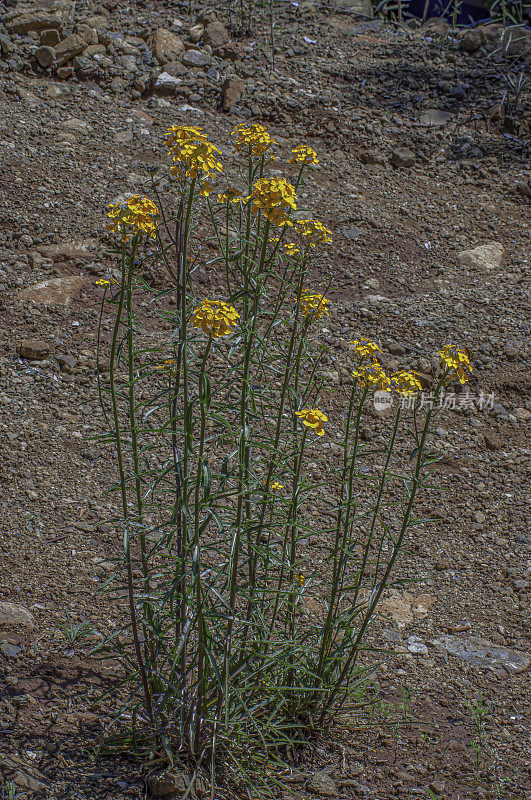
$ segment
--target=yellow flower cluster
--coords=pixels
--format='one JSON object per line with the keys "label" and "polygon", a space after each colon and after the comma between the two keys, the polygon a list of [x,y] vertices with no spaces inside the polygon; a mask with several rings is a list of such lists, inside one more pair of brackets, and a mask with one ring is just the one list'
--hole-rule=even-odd
{"label": "yellow flower cluster", "polygon": [[304,409],[295,412],[296,416],[300,417],[303,425],[310,428],[319,436],[324,436],[324,424],[328,419],[326,415],[318,408],[310,408],[308,409]]}
{"label": "yellow flower cluster", "polygon": [[295,256],[299,254],[300,254],[300,249],[296,244],[292,243],[287,243],[283,245],[286,252],[286,255],[294,257]]}
{"label": "yellow flower cluster", "polygon": [[175,371],[178,363],[176,359],[165,359],[162,363],[158,364],[155,368],[159,370],[167,370],[171,372]]}
{"label": "yellow flower cluster", "polygon": [[295,189],[285,178],[262,178],[255,183],[252,193],[245,199],[251,201],[253,213],[261,211],[268,220],[277,227],[286,224],[292,225],[287,216],[292,209],[297,209]]}
{"label": "yellow flower cluster", "polygon": [[154,238],[156,235],[157,224],[154,219],[159,213],[157,208],[153,202],[146,197],[142,197],[139,195],[134,195],[122,203],[110,204],[107,207],[107,216],[113,221],[106,226],[107,230],[120,233],[122,234],[122,242],[126,242],[130,237],[125,231],[125,226],[131,226],[133,229],[133,235],[140,234],[146,234]]}
{"label": "yellow flower cluster", "polygon": [[299,163],[303,165],[317,165],[319,162],[317,155],[314,149],[310,147],[302,145],[300,145],[291,151],[295,155],[287,161],[290,163]]}
{"label": "yellow flower cluster", "polygon": [[332,242],[332,238],[331,231],[325,227],[322,223],[316,220],[311,219],[307,220],[299,220],[294,224],[294,228],[296,231],[306,242],[310,247],[314,247],[318,244],[326,244]]}
{"label": "yellow flower cluster", "polygon": [[117,283],[117,281],[113,278],[109,279],[99,279],[95,281],[95,284],[102,287],[106,288]]}
{"label": "yellow flower cluster", "polygon": [[228,187],[224,193],[218,195],[218,202],[230,202],[234,203],[239,201],[243,194],[238,190],[231,187]]}
{"label": "yellow flower cluster", "polygon": [[359,358],[361,360],[369,357],[372,358],[382,351],[380,347],[365,337],[361,337],[360,340],[355,340],[351,343],[354,345],[354,351]]}
{"label": "yellow flower cluster", "polygon": [[362,388],[368,388],[373,390],[390,391],[391,386],[389,378],[379,363],[374,359],[371,363],[361,366],[352,373],[353,377],[358,379]]}
{"label": "yellow flower cluster", "polygon": [[320,319],[323,315],[329,316],[329,312],[328,308],[330,304],[329,300],[319,293],[312,293],[308,291],[303,291],[300,298],[300,308],[301,312],[304,317],[309,316],[314,320]]}
{"label": "yellow flower cluster", "polygon": [[243,123],[236,126],[231,135],[237,137],[234,148],[238,151],[251,149],[252,156],[259,156],[263,154],[277,142],[272,139],[265,127],[257,123],[249,125]]}
{"label": "yellow flower cluster", "polygon": [[220,337],[230,333],[233,326],[237,325],[240,315],[232,306],[222,301],[204,299],[201,304],[193,313],[191,319],[192,326],[200,329],[213,338]]}
{"label": "yellow flower cluster", "polygon": [[277,491],[281,491],[284,487],[281,483],[277,481],[273,481],[270,485],[270,490]]}
{"label": "yellow flower cluster", "polygon": [[[206,179],[214,172],[221,172],[223,168],[217,157],[222,152],[210,142],[200,127],[182,126],[171,126],[166,133],[169,154],[172,156],[173,162],[170,172],[178,179],[186,177],[194,179],[199,175]],[[208,195],[211,189],[209,183],[204,183],[201,187],[201,194]]]}
{"label": "yellow flower cluster", "polygon": [[422,385],[417,377],[418,373],[402,370],[392,375],[390,379],[392,388],[396,390],[398,394],[409,395],[422,390]]}
{"label": "yellow flower cluster", "polygon": [[203,129],[200,127],[186,126],[178,126],[172,125],[164,134],[167,140],[167,145],[169,149],[169,154],[174,155],[184,143],[199,140],[207,141],[207,136],[203,133]]}
{"label": "yellow flower cluster", "polygon": [[439,353],[443,362],[450,371],[449,376],[455,374],[459,380],[462,385],[467,381],[469,376],[466,374],[472,372],[471,362],[467,353],[458,347],[453,345],[446,345]]}

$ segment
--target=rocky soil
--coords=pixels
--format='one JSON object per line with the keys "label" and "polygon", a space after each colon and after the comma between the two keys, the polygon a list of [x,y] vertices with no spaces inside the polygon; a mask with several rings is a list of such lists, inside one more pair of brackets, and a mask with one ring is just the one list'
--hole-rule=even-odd
{"label": "rocky soil", "polygon": [[[6,3],[0,31],[1,208],[0,269],[0,443],[2,572],[0,578],[0,766],[5,796],[118,800],[147,796],[140,765],[123,757],[102,757],[94,749],[113,712],[101,695],[117,679],[114,668],[86,658],[92,633],[74,643],[66,630],[88,620],[99,627],[116,625],[115,609],[94,593],[103,582],[121,545],[105,524],[115,501],[103,494],[113,475],[112,455],[93,438],[102,428],[96,390],[95,338],[100,295],[94,280],[113,266],[113,248],[102,213],[108,201],[148,186],[147,167],[166,167],[162,136],[169,124],[201,124],[218,147],[230,154],[230,131],[242,120],[259,120],[268,126],[284,154],[302,141],[317,149],[321,162],[299,203],[334,231],[334,248],[315,267],[315,281],[328,286],[334,309],[328,327],[330,382],[341,388],[343,355],[351,338],[367,334],[382,344],[388,366],[407,365],[429,373],[433,351],[449,341],[469,348],[475,373],[454,409],[441,409],[432,446],[444,456],[437,471],[438,490],[428,504],[439,522],[418,530],[402,558],[402,572],[414,582],[389,592],[373,639],[390,650],[376,677],[379,694],[369,731],[359,719],[338,720],[337,730],[313,749],[291,777],[284,797],[400,798],[439,797],[454,800],[531,798],[529,702],[531,550],[530,523],[530,430],[529,155],[530,106],[524,83],[530,58],[529,32],[514,28],[510,36],[494,26],[454,33],[440,20],[403,28],[324,5],[275,3],[273,54],[267,9],[256,10],[251,31],[222,3],[216,12],[193,3],[105,0],[22,0]],[[205,292],[217,286],[217,276],[203,269],[197,273]],[[367,422],[366,436],[379,440],[379,418]]]}

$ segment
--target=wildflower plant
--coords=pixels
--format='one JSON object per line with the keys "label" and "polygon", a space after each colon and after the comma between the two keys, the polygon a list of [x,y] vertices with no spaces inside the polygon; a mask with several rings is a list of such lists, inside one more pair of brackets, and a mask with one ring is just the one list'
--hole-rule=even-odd
{"label": "wildflower plant", "polygon": [[[124,540],[123,575],[127,598],[129,639],[124,649],[130,688],[127,712],[136,742],[144,741],[158,760],[178,761],[189,773],[188,797],[199,779],[213,790],[222,783],[226,797],[273,797],[279,792],[286,755],[331,721],[339,709],[348,708],[368,677],[366,634],[410,527],[417,522],[412,507],[428,478],[427,436],[433,409],[414,408],[412,424],[404,428],[399,407],[384,448],[376,454],[380,470],[368,481],[359,463],[370,455],[360,437],[360,427],[374,391],[416,394],[421,384],[413,372],[385,373],[380,346],[365,338],[356,340],[347,365],[353,378],[333,394],[323,387],[321,327],[334,313],[333,303],[312,277],[311,260],[316,252],[326,253],[332,242],[332,233],[320,220],[294,220],[298,186],[317,157],[311,148],[296,147],[287,170],[299,169],[295,181],[265,175],[274,141],[262,126],[241,124],[233,131],[234,158],[244,160],[240,188],[211,193],[204,185],[222,173],[221,152],[198,127],[172,126],[166,134],[174,194],[163,198],[160,180],[152,174],[152,200],[137,196],[108,212],[119,250],[120,279],[110,293],[105,281],[101,314],[111,316],[110,375],[99,387],[109,430],[104,438],[115,451],[120,512],[113,523]],[[457,348],[443,348],[440,373],[431,390],[436,398],[451,375],[469,368]],[[197,265],[205,264],[205,237],[216,252],[205,265],[217,288],[205,292],[196,278]],[[308,539],[318,533],[324,558],[322,570],[317,574],[308,562]],[[304,613],[305,595],[317,591],[326,608],[322,618]],[[325,477],[314,472],[315,461],[332,454]],[[296,246],[284,248],[286,231],[298,237]],[[414,441],[413,458],[400,456],[409,451],[407,428]],[[158,283],[145,276],[165,275]]]}

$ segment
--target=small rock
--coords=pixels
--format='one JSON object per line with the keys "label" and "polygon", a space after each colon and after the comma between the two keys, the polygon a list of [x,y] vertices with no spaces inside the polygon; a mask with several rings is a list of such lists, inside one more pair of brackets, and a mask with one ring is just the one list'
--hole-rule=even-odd
{"label": "small rock", "polygon": [[306,0],[298,4],[297,10],[297,14],[303,17],[317,17],[317,12],[315,6],[311,3]]}
{"label": "small rock", "polygon": [[40,66],[46,69],[50,67],[54,61],[55,57],[55,51],[53,47],[49,46],[42,46],[35,51],[35,57]]}
{"label": "small rock", "polygon": [[435,792],[438,794],[443,794],[445,790],[446,785],[445,781],[434,781],[430,783],[430,788]]}
{"label": "small rock", "polygon": [[353,241],[357,239],[364,232],[362,228],[356,227],[352,227],[343,230],[344,235],[349,239]]}
{"label": "small rock", "polygon": [[87,46],[86,41],[76,34],[72,34],[60,42],[55,48],[55,53],[58,65],[63,66],[85,50]]}
{"label": "small rock", "polygon": [[74,68],[71,66],[64,66],[58,68],[56,72],[57,76],[60,80],[66,80],[74,75]]}
{"label": "small rock", "polygon": [[449,30],[449,24],[442,18],[438,17],[434,17],[427,20],[417,29],[416,33],[421,36],[430,36],[434,35],[443,36]]}
{"label": "small rock", "polygon": [[531,419],[531,411],[522,407],[515,409],[515,415],[519,421],[524,422],[529,422]]}
{"label": "small rock", "polygon": [[391,155],[390,162],[393,167],[412,167],[416,162],[416,156],[409,148],[398,148],[393,150]]}
{"label": "small rock", "polygon": [[436,561],[434,566],[437,571],[444,571],[449,569],[450,567],[450,563],[449,559],[445,558],[441,558]]}
{"label": "small rock", "polygon": [[215,56],[223,60],[227,60],[232,62],[236,62],[242,60],[242,54],[241,45],[233,43],[228,43],[216,49],[215,52]]}
{"label": "small rock", "polygon": [[390,354],[397,356],[402,356],[406,354],[406,348],[398,343],[390,343],[387,348]]}
{"label": "small rock", "polygon": [[469,250],[461,251],[458,255],[458,260],[461,265],[470,268],[482,270],[493,270],[502,266],[505,251],[503,245],[497,242],[492,243],[481,245]]}
{"label": "small rock", "polygon": [[18,355],[22,358],[30,360],[43,360],[47,358],[50,352],[50,348],[47,342],[40,340],[22,340],[17,349]]}
{"label": "small rock", "polygon": [[481,28],[471,28],[466,31],[460,44],[460,48],[463,52],[472,53],[480,49],[488,41],[484,32]]}
{"label": "small rock", "polygon": [[238,78],[227,78],[224,82],[222,88],[222,96],[221,103],[223,111],[229,111],[238,101],[245,88],[245,84],[244,81]]}
{"label": "small rock", "polygon": [[18,658],[22,650],[21,646],[14,645],[4,640],[0,645],[0,652],[7,658],[14,659]]}
{"label": "small rock", "polygon": [[124,131],[119,131],[113,135],[113,141],[118,144],[123,144],[132,141],[134,137],[132,130],[126,130]]}
{"label": "small rock", "polygon": [[203,35],[205,28],[203,24],[197,23],[199,24],[194,25],[190,27],[188,32],[191,41],[196,44],[200,41]]}
{"label": "small rock", "polygon": [[186,51],[181,60],[183,64],[188,67],[203,68],[210,67],[212,63],[212,60],[210,56],[198,50],[192,50],[194,49]]}
{"label": "small rock", "polygon": [[338,789],[333,779],[324,771],[317,771],[307,783],[307,789],[314,793],[323,797],[330,797],[334,798],[339,796]]}
{"label": "small rock", "polygon": [[172,61],[179,59],[184,52],[184,44],[181,38],[174,33],[168,30],[162,28],[158,28],[151,37],[150,42],[150,46],[156,59],[161,66],[163,66]]}
{"label": "small rock", "polygon": [[168,72],[162,72],[157,78],[153,87],[156,93],[160,95],[171,95],[175,94],[177,88],[182,86],[182,79],[169,74]]}
{"label": "small rock", "polygon": [[492,451],[496,451],[502,448],[502,440],[495,434],[489,431],[485,431],[483,435],[485,446],[488,450]]}
{"label": "small rock", "polygon": [[454,117],[451,113],[437,109],[429,109],[421,115],[419,121],[420,125],[428,127],[440,127],[448,123]]}
{"label": "small rock", "polygon": [[0,53],[3,55],[9,55],[16,50],[16,46],[9,37],[4,35],[5,34],[0,33]]}
{"label": "small rock", "polygon": [[363,164],[367,165],[371,165],[378,164],[383,166],[386,162],[385,157],[380,153],[368,150],[360,153],[359,159]]}
{"label": "small rock", "polygon": [[9,602],[0,602],[0,625],[28,628],[34,628],[35,624],[34,618],[30,611],[20,604]]}
{"label": "small rock", "polygon": [[426,655],[428,652],[428,648],[425,643],[416,636],[410,636],[407,640],[407,648],[410,653],[417,655]]}
{"label": "small rock", "polygon": [[147,784],[150,791],[155,798],[173,798],[189,789],[189,779],[185,772],[179,771],[171,771],[152,776],[147,779]]}
{"label": "small rock", "polygon": [[39,40],[42,46],[55,47],[60,41],[60,35],[58,30],[54,29],[45,29],[40,32],[39,36]]}
{"label": "small rock", "polygon": [[213,50],[228,43],[230,38],[227,30],[223,24],[217,20],[208,24],[204,29],[203,38],[204,43],[211,46]]}

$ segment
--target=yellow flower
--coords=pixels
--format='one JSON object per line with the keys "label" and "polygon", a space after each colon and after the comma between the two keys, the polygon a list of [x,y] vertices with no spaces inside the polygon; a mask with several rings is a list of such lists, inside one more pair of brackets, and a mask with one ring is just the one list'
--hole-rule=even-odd
{"label": "yellow flower", "polygon": [[178,363],[176,359],[165,359],[163,363],[157,364],[155,368],[159,370],[164,370],[175,371]]}
{"label": "yellow flower", "polygon": [[300,145],[291,151],[295,155],[287,161],[290,163],[299,163],[305,165],[317,165],[319,162],[317,155],[314,149],[310,147],[302,145]]}
{"label": "yellow flower", "polygon": [[262,178],[255,183],[252,193],[246,199],[252,201],[252,209],[253,213],[257,213],[261,211],[267,219],[271,221],[276,227],[285,224],[291,225],[287,215],[291,210],[297,208],[295,190],[293,186],[284,178]]}
{"label": "yellow flower", "polygon": [[318,244],[326,244],[332,242],[332,238],[331,231],[325,227],[322,223],[316,220],[310,219],[308,220],[300,220],[295,223],[294,228],[301,237],[310,247],[314,247]]}
{"label": "yellow flower", "polygon": [[174,148],[178,149],[186,142],[193,140],[200,140],[207,141],[207,136],[202,131],[202,127],[182,126],[178,126],[172,125],[164,134],[167,140],[167,145],[169,149],[169,153],[173,155]]}
{"label": "yellow flower", "polygon": [[222,301],[204,299],[201,304],[193,313],[191,319],[191,323],[193,327],[199,328],[205,333],[215,338],[223,336],[231,332],[231,326],[238,324],[239,314],[232,306]]}
{"label": "yellow flower", "polygon": [[324,436],[324,424],[328,419],[326,415],[317,408],[311,409],[304,409],[295,412],[296,416],[300,417],[304,425],[310,428],[319,436]]}
{"label": "yellow flower", "polygon": [[369,388],[374,390],[387,391],[391,390],[390,379],[377,361],[373,361],[369,364],[363,365],[352,373],[353,377],[358,379],[362,388]]}
{"label": "yellow flower", "polygon": [[293,243],[285,243],[284,246],[286,253],[286,255],[291,256],[295,256],[300,253],[300,248],[298,247]]}
{"label": "yellow flower", "polygon": [[238,200],[242,197],[242,193],[238,190],[231,187],[228,187],[224,194],[218,194],[218,202],[230,202],[234,203],[240,201]]}
{"label": "yellow flower", "polygon": [[417,377],[418,373],[411,371],[400,371],[391,375],[390,380],[392,388],[396,390],[399,394],[410,395],[422,390],[422,385]]}
{"label": "yellow flower", "polygon": [[106,288],[114,284],[116,284],[116,280],[113,278],[109,279],[99,279],[95,281],[95,284]]}
{"label": "yellow flower", "polygon": [[[179,180],[186,177],[194,179],[200,172],[204,173],[204,178],[208,178],[212,172],[221,172],[223,168],[217,158],[217,154],[221,155],[221,151],[211,143],[210,143],[200,127],[182,126],[173,126],[167,130],[165,135],[167,139],[168,151],[173,160],[173,165],[170,169],[171,174]],[[211,190],[204,183],[199,192],[206,196]]]}
{"label": "yellow flower", "polygon": [[273,481],[270,485],[270,490],[277,491],[279,491],[285,487],[282,484],[277,481]]}
{"label": "yellow flower", "polygon": [[122,233],[122,241],[124,242],[131,238],[124,232],[124,226],[129,225],[133,228],[134,234],[146,234],[155,239],[156,234],[157,224],[154,219],[159,213],[157,208],[153,202],[146,197],[142,197],[139,195],[135,195],[120,203],[107,205],[107,215],[113,222],[106,226],[107,230]]}
{"label": "yellow flower", "polygon": [[449,376],[456,375],[462,385],[467,381],[469,376],[466,374],[472,372],[472,367],[469,357],[465,351],[454,345],[446,345],[439,353],[443,362],[450,371]]}
{"label": "yellow flower", "polygon": [[218,161],[216,154],[221,154],[221,151],[210,142],[201,140],[186,142],[174,155],[174,164],[170,169],[171,174],[178,179],[186,177],[193,179],[196,178],[199,172],[203,172],[205,177],[209,176],[211,172],[223,170],[222,164]]}
{"label": "yellow flower", "polygon": [[319,319],[324,315],[329,316],[328,306],[330,305],[330,301],[321,294],[319,293],[312,293],[308,291],[303,291],[299,302],[301,312],[304,317],[310,316],[313,321]]}
{"label": "yellow flower", "polygon": [[235,149],[238,151],[251,149],[252,156],[259,156],[266,152],[270,147],[278,143],[271,138],[266,128],[257,123],[249,125],[243,123],[236,126],[231,135],[237,137],[235,145]]}
{"label": "yellow flower", "polygon": [[382,353],[381,347],[362,336],[360,340],[355,340],[351,343],[354,345],[354,352],[359,356],[360,360],[369,357],[373,358],[378,353]]}
{"label": "yellow flower", "polygon": [[296,581],[303,587],[307,581],[302,573],[296,573],[295,576]]}
{"label": "yellow flower", "polygon": [[211,184],[206,180],[205,180],[200,183],[200,187],[199,191],[201,196],[208,197],[213,188]]}

